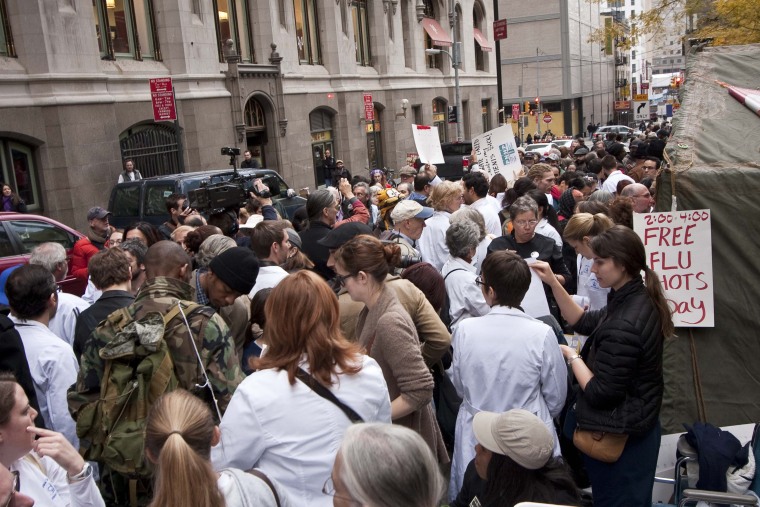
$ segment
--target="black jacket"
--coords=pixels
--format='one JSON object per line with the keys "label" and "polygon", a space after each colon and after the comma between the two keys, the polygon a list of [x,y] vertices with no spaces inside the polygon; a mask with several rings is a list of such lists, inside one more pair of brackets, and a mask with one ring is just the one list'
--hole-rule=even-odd
{"label": "black jacket", "polygon": [[82,312],[77,319],[73,347],[77,360],[80,361],[82,352],[93,330],[112,313],[117,310],[128,306],[134,302],[134,297],[129,292],[118,290],[110,290],[103,293],[98,300]]}
{"label": "black jacket", "polygon": [[640,434],[652,429],[658,420],[663,394],[663,339],[660,317],[646,290],[641,277],[637,276],[618,290],[610,293],[607,307],[601,310],[586,312],[573,328],[580,334],[590,335],[581,353],[582,357],[594,375],[583,390],[577,389],[576,414],[578,426],[583,429],[630,434]]}
{"label": "black jacket", "polygon": [[334,274],[333,270],[327,266],[327,261],[329,257],[329,249],[317,242],[326,236],[333,228],[321,221],[316,220],[309,222],[309,227],[299,233],[303,246],[302,250],[316,266],[312,269],[326,280],[333,278]]}

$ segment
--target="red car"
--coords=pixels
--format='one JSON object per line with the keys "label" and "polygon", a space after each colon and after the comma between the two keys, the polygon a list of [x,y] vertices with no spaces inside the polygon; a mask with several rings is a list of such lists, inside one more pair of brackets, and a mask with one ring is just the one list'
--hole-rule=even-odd
{"label": "red car", "polygon": [[[71,253],[74,243],[85,235],[52,219],[43,216],[10,212],[0,212],[0,273],[11,267],[27,263],[31,252],[37,245],[47,242],[58,242],[66,249],[69,263],[69,272],[71,268]],[[58,283],[64,291],[70,293],[81,296],[86,288],[86,284],[69,275]]]}

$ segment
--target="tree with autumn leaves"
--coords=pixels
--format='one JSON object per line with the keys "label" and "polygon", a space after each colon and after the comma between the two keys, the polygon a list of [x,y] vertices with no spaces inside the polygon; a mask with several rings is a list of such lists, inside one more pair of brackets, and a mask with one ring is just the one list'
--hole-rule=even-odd
{"label": "tree with autumn leaves", "polygon": [[[652,7],[637,16],[625,20],[625,24],[617,23],[608,24],[592,33],[589,41],[601,43],[611,37],[618,41],[618,46],[624,49],[639,41],[662,34],[672,22],[687,25],[693,28],[687,37],[698,39],[712,38],[712,45],[728,45],[760,43],[760,0],[652,0]],[[605,0],[589,0],[609,6],[612,2]]]}

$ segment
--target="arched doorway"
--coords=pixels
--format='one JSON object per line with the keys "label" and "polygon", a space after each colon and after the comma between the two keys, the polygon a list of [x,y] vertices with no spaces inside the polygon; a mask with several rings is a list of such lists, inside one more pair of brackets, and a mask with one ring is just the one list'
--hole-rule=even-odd
{"label": "arched doorway", "polygon": [[433,126],[437,126],[440,142],[442,143],[447,141],[447,101],[444,99],[439,97],[432,100],[433,119]]}
{"label": "arched doorway", "polygon": [[268,110],[255,95],[246,102],[244,112],[244,118],[246,129],[246,146],[252,155],[252,159],[258,163],[259,167],[267,167],[266,147],[268,143],[267,123],[267,116],[265,111]]}
{"label": "arched doorway", "polygon": [[328,149],[331,154],[336,160],[341,157],[334,151],[334,135],[333,131],[334,111],[326,108],[318,108],[309,113],[310,128],[315,181],[316,187],[322,186],[330,175],[326,175],[324,169],[324,161],[325,153]]}
{"label": "arched doorway", "polygon": [[122,160],[132,159],[135,169],[139,171],[144,178],[154,176],[181,173],[184,169],[178,141],[178,135],[174,126],[161,123],[145,123],[134,125],[120,134],[120,144]]}

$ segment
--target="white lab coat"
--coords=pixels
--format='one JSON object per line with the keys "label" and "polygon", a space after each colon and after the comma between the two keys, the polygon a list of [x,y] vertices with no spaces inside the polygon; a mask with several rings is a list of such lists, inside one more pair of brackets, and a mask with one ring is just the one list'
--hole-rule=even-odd
{"label": "white lab coat", "polygon": [[486,302],[480,287],[475,282],[477,275],[475,266],[467,263],[462,259],[449,257],[441,272],[444,278],[446,291],[449,301],[449,312],[451,320],[451,329],[455,329],[458,323],[465,318],[481,316],[487,314],[490,308]]}
{"label": "white lab coat", "polygon": [[57,336],[73,347],[76,324],[79,314],[90,306],[90,303],[77,296],[63,292],[58,293],[58,306],[55,316],[49,321],[48,328]]}
{"label": "white lab coat", "polygon": [[73,446],[78,449],[79,443],[74,422],[68,410],[67,391],[76,381],[79,366],[71,346],[52,333],[46,326],[36,321],[19,319],[11,316],[23,343],[42,417],[48,429],[62,433]]}
{"label": "white lab coat", "polygon": [[495,236],[496,237],[501,236],[501,223],[498,215],[498,211],[495,210],[495,206],[492,205],[487,198],[481,198],[470,205],[471,208],[476,210],[484,217],[486,232]]}
{"label": "white lab coat", "polygon": [[[330,476],[334,460],[345,431],[351,423],[345,414],[334,404],[318,395],[298,379],[292,386],[285,371],[267,369],[255,372],[246,378],[237,388],[221,421],[221,443],[212,449],[211,458],[215,469],[234,468],[245,470],[256,467],[280,484],[288,493],[294,505],[321,507],[333,506],[333,498],[321,492],[325,482]],[[390,399],[382,371],[374,359],[362,355],[363,367],[357,375],[341,375],[331,390],[339,400],[353,409],[367,422],[391,422]],[[308,372],[305,355],[301,367]]]}
{"label": "white lab coat", "polygon": [[28,496],[33,499],[35,507],[105,507],[104,501],[92,475],[78,482],[70,484],[67,479],[67,472],[50,457],[40,457],[33,451],[12,463],[10,470],[19,472],[20,493]]}
{"label": "white lab coat", "polygon": [[423,261],[433,265],[440,272],[442,268],[449,256],[449,252],[445,240],[446,232],[450,224],[450,213],[443,211],[435,211],[431,217],[427,219],[420,238],[417,243],[421,256]]}
{"label": "white lab coat", "polygon": [[522,408],[535,414],[547,425],[555,439],[555,456],[560,456],[560,448],[552,420],[563,408],[567,392],[567,369],[554,332],[549,326],[516,309],[503,306],[494,306],[486,316],[465,319],[460,322],[452,337],[453,361],[448,372],[458,393],[463,399],[457,418],[455,446],[452,462],[449,497],[453,499],[460,490],[466,466],[475,456],[474,448],[476,441],[472,428],[473,415],[480,411],[503,412],[515,408]]}

